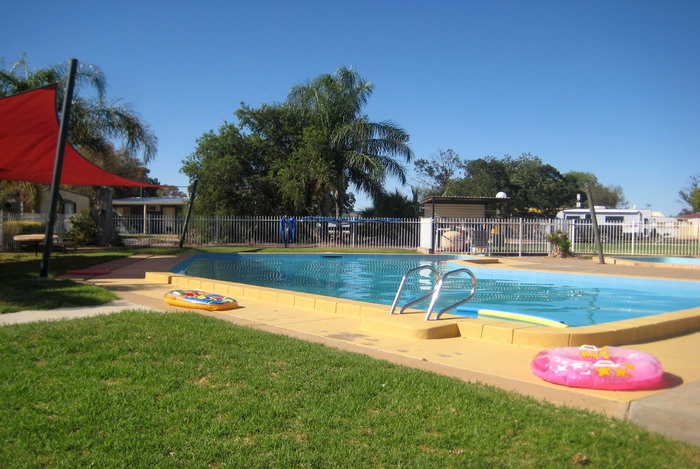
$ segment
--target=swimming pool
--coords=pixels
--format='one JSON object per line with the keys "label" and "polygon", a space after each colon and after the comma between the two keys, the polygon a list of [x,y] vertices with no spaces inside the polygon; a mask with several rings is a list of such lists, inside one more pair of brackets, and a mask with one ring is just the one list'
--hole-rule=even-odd
{"label": "swimming pool", "polygon": [[[474,308],[493,309],[554,318],[572,326],[585,326],[666,313],[700,306],[697,283],[680,281],[497,269],[477,266],[468,266],[478,279],[477,294],[467,305]],[[172,272],[180,274],[388,305],[392,303],[402,276],[411,268],[432,265],[441,273],[461,267],[448,261],[466,258],[463,256],[397,255],[293,254],[198,254],[172,268]],[[401,304],[430,292],[434,285],[434,275],[427,269],[420,272],[407,283]],[[455,276],[446,285],[437,310],[464,298],[471,285],[467,276]],[[427,309],[427,302],[416,306]]]}

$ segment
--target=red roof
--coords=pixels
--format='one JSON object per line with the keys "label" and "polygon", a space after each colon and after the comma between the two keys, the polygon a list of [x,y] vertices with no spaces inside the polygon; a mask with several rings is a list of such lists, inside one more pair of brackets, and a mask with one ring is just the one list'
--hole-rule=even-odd
{"label": "red roof", "polygon": [[[0,180],[12,180],[51,184],[53,177],[59,128],[56,107],[56,85],[50,85],[45,87],[0,99]],[[129,180],[103,170],[86,159],[67,142],[65,146],[63,167],[61,175],[61,184],[88,185],[162,187]]]}

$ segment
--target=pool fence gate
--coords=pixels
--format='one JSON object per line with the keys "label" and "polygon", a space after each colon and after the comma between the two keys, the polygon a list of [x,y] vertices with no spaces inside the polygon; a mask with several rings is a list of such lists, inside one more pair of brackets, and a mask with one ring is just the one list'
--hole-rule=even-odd
{"label": "pool fence gate", "polygon": [[[461,253],[479,255],[547,255],[551,248],[546,236],[557,231],[565,232],[571,244],[571,252],[578,254],[593,254],[597,252],[590,220],[573,220],[521,218],[460,219],[456,218],[374,219],[355,218],[297,217],[291,234],[287,217],[211,217],[191,217],[184,242],[184,246],[284,246],[286,235],[289,247],[364,248],[400,248],[435,253]],[[599,223],[603,252],[609,255],[700,256],[700,226],[683,221],[673,224],[643,224]],[[171,217],[156,215],[122,216],[115,214],[114,222],[120,243],[127,247],[160,246],[178,246],[184,225],[184,217]],[[15,235],[44,233],[48,217],[44,214],[18,214],[0,211],[0,237],[2,250],[19,250],[25,246],[13,239]],[[70,216],[59,214],[54,227],[55,233],[62,241],[71,225]],[[281,228],[283,219],[287,221],[287,231]]]}

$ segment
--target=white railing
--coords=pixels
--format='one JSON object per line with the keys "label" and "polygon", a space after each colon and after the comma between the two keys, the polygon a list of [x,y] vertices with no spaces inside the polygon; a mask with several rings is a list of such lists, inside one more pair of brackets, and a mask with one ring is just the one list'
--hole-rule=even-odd
{"label": "white railing", "polygon": [[[550,246],[546,239],[547,235],[556,231],[567,233],[572,252],[579,254],[593,254],[597,253],[592,222],[579,220],[513,219],[440,219],[434,221],[434,237],[433,244],[435,252],[461,252],[520,255],[548,253]],[[700,228],[682,222],[661,224],[652,223],[644,224],[631,224],[605,223],[599,224],[601,243],[605,255],[700,256]]]}
{"label": "white railing", "polygon": [[[420,220],[368,219],[336,219],[316,217],[295,218],[294,236],[291,240],[291,245],[302,246],[367,248],[372,247],[391,247],[417,249],[419,240]],[[198,246],[212,246],[239,245],[252,246],[285,244],[280,231],[281,217],[237,217],[233,218],[216,216],[208,218],[192,218],[189,223],[185,240],[185,245]],[[184,225],[184,218],[148,217],[145,224],[143,217],[120,217],[115,220],[118,232],[125,244],[130,245],[179,243],[179,237]]]}
{"label": "white railing", "polygon": [[[48,214],[38,214],[34,213],[24,214],[17,214],[8,212],[0,211],[0,247],[4,250],[18,250],[22,248],[21,243],[14,240],[14,236],[25,234],[44,234],[46,230],[46,226],[48,222]],[[56,220],[54,226],[54,234],[62,238],[69,227],[69,217],[63,214],[57,214]]]}
{"label": "white railing", "polygon": [[[338,219],[315,217],[295,218],[295,233],[288,246],[383,248],[423,249],[427,251],[503,255],[548,254],[550,246],[546,239],[547,235],[559,230],[567,234],[575,254],[597,254],[591,222],[585,221],[512,218],[494,219]],[[680,222],[661,224],[600,224],[601,240],[604,254],[609,255],[700,256],[700,227]],[[191,218],[184,244],[190,246],[280,246],[285,244],[279,229],[281,217],[224,217],[215,216]],[[178,246],[184,225],[184,217],[149,216],[115,216],[115,226],[125,246]],[[3,250],[18,250],[21,246],[12,239],[15,234],[45,231],[46,216],[37,214],[18,215],[0,212],[0,237]],[[60,236],[64,234],[70,221],[60,214],[54,231]]]}

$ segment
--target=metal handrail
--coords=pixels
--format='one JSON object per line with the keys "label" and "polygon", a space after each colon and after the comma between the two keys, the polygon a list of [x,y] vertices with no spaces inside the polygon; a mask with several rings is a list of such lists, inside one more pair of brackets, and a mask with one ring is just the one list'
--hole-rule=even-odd
{"label": "metal handrail", "polygon": [[[426,265],[413,268],[407,271],[403,276],[390,310],[389,315],[394,314],[394,311],[397,305],[408,277],[411,273],[426,269],[431,270],[435,275],[436,279],[439,283],[441,277],[438,271],[434,266]],[[403,313],[407,308],[420,302],[434,294],[435,287],[431,292],[424,296],[405,305],[400,309],[398,314]]]}
{"label": "metal handrail", "polygon": [[425,319],[426,321],[430,320],[435,305],[439,297],[446,278],[452,275],[463,272],[468,273],[471,278],[472,286],[470,294],[467,298],[445,308],[437,312],[434,320],[438,320],[442,314],[467,302],[474,296],[476,290],[477,282],[475,275],[468,269],[464,268],[460,268],[446,273],[439,280],[432,294],[432,299],[426,313]]}

